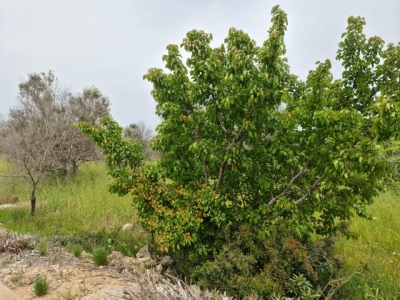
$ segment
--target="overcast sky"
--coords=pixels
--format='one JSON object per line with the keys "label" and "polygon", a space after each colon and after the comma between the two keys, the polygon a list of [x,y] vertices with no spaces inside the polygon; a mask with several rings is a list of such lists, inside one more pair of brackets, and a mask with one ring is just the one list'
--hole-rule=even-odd
{"label": "overcast sky", "polygon": [[[122,126],[144,119],[153,129],[160,121],[154,113],[155,103],[150,95],[151,84],[141,79],[150,67],[164,67],[161,58],[168,44],[180,44],[187,31],[200,29],[213,34],[213,45],[217,46],[222,43],[230,27],[242,29],[260,45],[267,37],[267,31],[270,26],[271,8],[279,3],[288,15],[289,23],[286,41],[291,72],[304,78],[317,60],[334,59],[341,33],[345,30],[349,15],[366,17],[367,25],[365,31],[368,37],[378,35],[387,42],[400,42],[400,0],[246,0],[112,0],[0,0],[0,114],[7,114],[9,109],[16,103],[19,82],[29,73],[53,70],[61,85],[66,86],[77,92],[88,86],[96,86],[111,99],[113,116]],[[339,65],[334,65],[334,74],[339,77],[340,71]]]}

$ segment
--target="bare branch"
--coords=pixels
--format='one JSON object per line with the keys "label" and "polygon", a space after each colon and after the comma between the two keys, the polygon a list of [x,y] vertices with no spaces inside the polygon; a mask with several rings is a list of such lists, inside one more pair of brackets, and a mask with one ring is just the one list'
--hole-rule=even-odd
{"label": "bare branch", "polygon": [[206,164],[204,153],[202,155],[202,160],[203,170],[205,181],[205,185],[208,185],[208,176]]}

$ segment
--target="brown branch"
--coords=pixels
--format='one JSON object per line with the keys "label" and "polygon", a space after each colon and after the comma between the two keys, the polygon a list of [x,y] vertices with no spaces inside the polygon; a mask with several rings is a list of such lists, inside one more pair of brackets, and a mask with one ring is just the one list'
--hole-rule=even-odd
{"label": "brown branch", "polygon": [[228,139],[230,138],[230,134],[223,124],[220,116],[220,113],[217,107],[217,117],[220,125],[222,129],[225,133],[225,134]]}
{"label": "brown branch", "polygon": [[290,181],[284,191],[280,193],[280,194],[276,196],[271,198],[271,199],[268,203],[268,208],[271,208],[277,201],[280,198],[291,193],[293,191],[291,190],[290,189],[291,185],[302,175],[308,170],[307,166],[308,167],[310,161],[309,159],[306,163],[298,173],[294,176],[293,175],[293,171],[291,170],[292,177]]}
{"label": "brown branch", "polygon": [[[32,183],[32,187],[36,186],[38,183],[40,179],[39,177],[36,181],[32,173],[27,164],[25,159],[24,158],[23,164],[27,172]],[[25,179],[27,178],[25,177],[24,177]]]}
{"label": "brown branch", "polygon": [[[208,176],[206,163],[204,155],[204,153],[201,154],[201,155],[203,170],[205,180],[205,184],[208,185]],[[198,141],[199,143],[199,138],[200,128],[198,127],[194,137],[197,143]]]}
{"label": "brown branch", "polygon": [[296,206],[302,203],[307,197],[311,195],[311,192],[317,188],[320,182],[324,177],[326,174],[326,170],[320,177],[320,178],[316,180],[306,193],[299,199],[294,202]]}
{"label": "brown branch", "polygon": [[[218,192],[220,188],[220,186],[222,182],[222,178],[226,168],[227,163],[227,159],[222,162],[220,169],[216,186],[216,192]],[[239,142],[243,140],[243,138],[240,138],[240,136],[243,130],[243,126],[239,131],[234,141],[230,143],[226,149],[226,155],[228,155],[233,146],[234,146]]]}
{"label": "brown branch", "polygon": [[184,105],[188,111],[188,113],[193,113],[194,110],[192,105],[190,103],[189,99],[187,95],[186,86],[186,82],[183,81],[182,83],[183,89],[183,93],[184,97],[186,100],[186,102],[183,102]]}
{"label": "brown branch", "polygon": [[[234,141],[230,143],[226,149],[226,155],[228,155],[232,147],[236,145],[239,142],[243,141],[245,137],[241,137],[244,127],[242,126],[240,130],[238,132]],[[227,160],[225,160],[221,165],[220,169],[216,186],[216,192],[219,192],[220,186],[222,182],[222,178],[226,168]],[[230,135],[226,128],[223,125],[220,119],[219,112],[218,110],[217,114],[221,127],[224,131],[226,133],[228,140],[230,136]],[[245,118],[247,118],[251,111],[251,109],[247,109],[249,110],[246,113]]]}
{"label": "brown branch", "polygon": [[202,161],[203,169],[205,180],[205,184],[208,185],[208,177],[206,164],[204,156],[204,153],[202,153]]}
{"label": "brown branch", "polygon": [[227,161],[225,160],[222,164],[220,168],[220,169],[217,182],[216,187],[216,192],[219,192],[221,181],[222,183],[222,177],[224,173],[226,167]]}

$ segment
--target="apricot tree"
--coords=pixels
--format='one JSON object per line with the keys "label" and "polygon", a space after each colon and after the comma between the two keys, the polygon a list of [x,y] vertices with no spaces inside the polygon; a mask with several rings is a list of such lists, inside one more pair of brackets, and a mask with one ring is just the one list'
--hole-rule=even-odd
{"label": "apricot tree", "polygon": [[[290,73],[284,41],[287,19],[285,12],[276,6],[272,10],[272,25],[267,39],[260,47],[243,31],[231,28],[223,44],[215,49],[210,46],[212,35],[198,30],[189,31],[181,46],[190,56],[184,63],[178,45],[169,45],[163,58],[167,71],[153,68],[143,77],[153,84],[152,94],[157,104],[156,113],[162,120],[152,144],[153,149],[164,153],[156,165],[142,165],[139,145],[121,138],[122,129],[110,118],[103,118],[98,125],[83,123],[78,125],[79,129],[104,149],[114,182],[111,190],[122,195],[132,193],[141,224],[152,233],[159,251],[172,251],[186,249],[193,255],[207,255],[220,250],[244,224],[257,236],[268,236],[273,225],[283,221],[300,237],[311,233],[330,234],[336,230],[336,220],[348,220],[354,213],[367,218],[366,208],[383,187],[383,180],[391,174],[390,166],[379,155],[378,143],[399,135],[400,76],[400,45],[389,44],[384,48],[384,41],[378,37],[367,38],[363,32],[365,20],[359,17],[350,17],[336,56],[343,66],[342,79],[333,79],[330,61],[317,62],[315,70],[310,71],[305,83]],[[286,109],[279,109],[283,103]]]}

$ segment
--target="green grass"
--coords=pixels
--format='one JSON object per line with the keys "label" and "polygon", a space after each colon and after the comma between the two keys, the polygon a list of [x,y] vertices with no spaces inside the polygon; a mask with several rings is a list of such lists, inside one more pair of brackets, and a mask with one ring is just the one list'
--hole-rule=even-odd
{"label": "green grass", "polygon": [[35,217],[29,217],[30,204],[29,200],[30,194],[29,187],[25,185],[25,187],[20,193],[20,200],[18,209],[0,210],[0,221],[1,225],[9,229],[27,233],[36,233],[40,235],[49,236],[59,233],[63,234],[72,235],[77,232],[96,232],[104,228],[114,228],[122,225],[130,221],[134,215],[132,207],[132,201],[131,197],[119,197],[108,192],[108,185],[109,181],[107,176],[105,167],[103,163],[91,163],[81,166],[78,175],[74,178],[68,179],[52,178],[38,186],[37,195],[37,208]]}
{"label": "green grass", "polygon": [[358,234],[358,240],[341,238],[336,245],[337,251],[343,261],[344,269],[341,275],[346,276],[353,275],[348,283],[342,288],[341,299],[349,294],[349,299],[400,299],[400,190],[397,188],[382,194],[375,199],[375,203],[368,208],[369,212],[375,219],[371,221],[359,218],[353,219],[351,223],[351,230]]}
{"label": "green grass", "polygon": [[[123,225],[131,221],[135,216],[132,206],[132,196],[121,197],[108,193],[108,186],[110,182],[104,162],[84,163],[80,168],[76,177],[67,179],[57,178],[52,178],[43,182],[38,186],[36,215],[32,218],[29,214],[30,210],[30,191],[27,183],[14,178],[12,182],[7,178],[0,177],[0,191],[18,193],[19,200],[17,207],[0,210],[0,226],[17,232],[33,234],[54,239],[65,246],[80,246],[87,251],[91,251],[96,247],[109,245],[111,238],[112,249],[120,251],[126,255],[135,255],[138,249],[146,242],[146,238],[143,234],[119,232]],[[0,159],[0,169],[5,169],[5,164]]]}
{"label": "green grass", "polygon": [[47,277],[43,277],[37,276],[34,282],[33,289],[35,294],[40,297],[41,296],[43,296],[47,294],[49,289],[49,284],[47,280]]}
{"label": "green grass", "polygon": [[98,266],[104,266],[108,265],[108,257],[107,259],[108,253],[105,247],[99,247],[94,249],[92,254],[94,263]]}
{"label": "green grass", "polygon": [[[132,206],[132,200],[131,196],[119,197],[108,192],[109,181],[104,163],[98,162],[81,165],[77,177],[65,180],[54,178],[43,182],[39,187],[37,193],[37,214],[34,218],[29,216],[29,188],[24,181],[0,177],[0,194],[10,193],[15,194],[19,197],[18,207],[10,209],[0,210],[0,226],[22,233],[31,233],[50,238],[57,236],[59,241],[73,251],[78,258],[82,250],[91,251],[100,247],[111,247],[106,249],[121,251],[124,255],[135,255],[137,250],[146,242],[146,237],[129,231],[119,232],[121,227],[132,220],[135,215]],[[375,217],[374,221],[356,218],[351,221],[351,229],[359,235],[357,240],[341,238],[336,245],[336,250],[343,263],[342,277],[351,277],[348,283],[343,286],[335,299],[400,299],[400,187],[381,194],[369,208],[369,213]],[[0,161],[0,172],[6,169],[4,162]],[[76,245],[76,254],[74,249]]]}
{"label": "green grass", "polygon": [[47,242],[43,241],[41,241],[41,242],[37,244],[36,249],[39,253],[41,256],[45,256],[47,254],[48,246]]}
{"label": "green grass", "polygon": [[83,248],[81,245],[68,245],[68,247],[67,248],[73,253],[76,258],[81,258],[82,253],[84,249]]}

